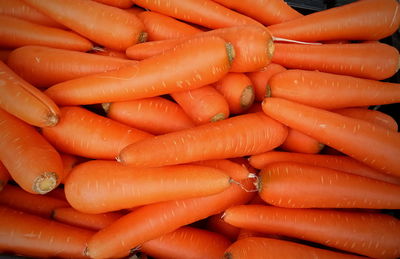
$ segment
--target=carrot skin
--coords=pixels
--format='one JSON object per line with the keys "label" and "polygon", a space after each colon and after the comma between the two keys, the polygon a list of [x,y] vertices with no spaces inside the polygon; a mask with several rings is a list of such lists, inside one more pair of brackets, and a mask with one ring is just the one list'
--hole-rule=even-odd
{"label": "carrot skin", "polygon": [[297,130],[296,130],[289,128],[287,137],[283,143],[279,148],[285,151],[302,153],[306,153],[313,154],[318,153],[324,148],[324,144],[321,143],[315,139]]}
{"label": "carrot skin", "polygon": [[219,159],[215,160],[204,160],[192,163],[196,165],[207,166],[212,167],[223,171],[227,173],[233,179],[237,181],[239,181],[248,178],[249,172],[249,170],[244,166],[226,159]]}
{"label": "carrot skin", "polygon": [[207,229],[213,232],[218,233],[224,236],[230,240],[232,242],[233,242],[237,239],[239,232],[240,229],[225,222],[222,218],[223,213],[218,213],[220,214],[213,215],[209,217],[208,218],[206,222],[206,229]]}
{"label": "carrot skin", "polygon": [[5,167],[1,161],[0,162],[0,193],[3,189],[5,185],[6,186],[8,182],[10,179],[10,175]]}
{"label": "carrot skin", "polygon": [[101,3],[112,6],[117,7],[123,9],[132,7],[133,4],[131,0],[94,0],[96,1],[100,3]]}

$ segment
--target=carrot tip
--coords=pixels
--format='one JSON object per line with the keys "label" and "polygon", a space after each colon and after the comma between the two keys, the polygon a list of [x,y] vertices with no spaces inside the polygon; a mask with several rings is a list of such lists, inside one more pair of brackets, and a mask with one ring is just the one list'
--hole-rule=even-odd
{"label": "carrot tip", "polygon": [[108,113],[110,109],[111,103],[102,103],[102,105],[101,103],[102,107],[106,113]]}
{"label": "carrot tip", "polygon": [[226,119],[227,115],[226,117],[226,114],[223,113],[219,113],[215,115],[210,119],[210,122],[214,122]]}
{"label": "carrot tip", "polygon": [[247,109],[253,104],[255,97],[254,89],[252,85],[248,85],[250,86],[245,87],[241,95],[240,100],[240,104],[242,108],[246,110]]}
{"label": "carrot tip", "polygon": [[119,156],[115,157],[116,161],[120,163],[124,163],[124,161],[120,158],[122,157]]}
{"label": "carrot tip", "polygon": [[49,192],[55,188],[57,186],[58,182],[58,176],[53,172],[45,172],[44,174],[38,177],[34,180],[33,187],[33,191],[34,191],[39,194],[45,194]]}
{"label": "carrot tip", "polygon": [[148,39],[148,33],[146,32],[141,32],[139,35],[138,39],[138,43],[142,43],[147,41]]}
{"label": "carrot tip", "polygon": [[272,94],[270,85],[268,84],[267,84],[265,89],[265,93],[264,97],[266,98],[271,97]]}
{"label": "carrot tip", "polygon": [[230,66],[231,65],[235,57],[235,52],[234,48],[232,44],[228,42],[228,43],[225,44],[225,46],[229,62]]}
{"label": "carrot tip", "polygon": [[47,121],[47,126],[51,127],[56,125],[59,121],[59,117],[58,115],[54,113],[50,113],[48,116]]}

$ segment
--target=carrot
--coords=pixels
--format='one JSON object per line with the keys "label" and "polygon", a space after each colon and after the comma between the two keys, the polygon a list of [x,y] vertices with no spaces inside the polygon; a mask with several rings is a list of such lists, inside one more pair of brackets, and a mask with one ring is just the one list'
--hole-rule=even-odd
{"label": "carrot", "polygon": [[267,27],[275,37],[278,37],[302,41],[350,40],[379,40],[391,35],[398,29],[400,22],[400,12],[398,12],[399,4],[394,0],[368,0],[364,1],[358,1],[348,4],[318,12],[313,13],[291,21],[273,25]]}
{"label": "carrot", "polygon": [[301,44],[275,43],[275,51],[271,62],[279,64],[287,68],[292,68],[308,70],[317,70],[322,72],[326,72],[370,79],[381,80],[392,77],[399,70],[399,52],[395,47],[382,43],[365,43],[333,44],[311,45]]}
{"label": "carrot", "polygon": [[225,159],[218,159],[214,160],[204,160],[192,163],[198,165],[212,167],[223,171],[228,173],[231,177],[233,179],[237,181],[239,181],[247,178],[249,174],[249,170],[245,167],[235,162]]}
{"label": "carrot", "polygon": [[294,152],[304,153],[308,153],[312,154],[314,153],[318,153],[326,146],[315,139],[297,130],[296,130],[289,128],[288,132],[288,136],[279,148],[285,151]]}
{"label": "carrot", "polygon": [[82,229],[66,225],[47,219],[2,206],[0,206],[0,250],[5,252],[14,253],[20,255],[42,258],[52,257],[56,256],[60,258],[88,258],[84,254],[85,246],[89,238],[93,235],[92,231]]}
{"label": "carrot", "polygon": [[240,229],[229,224],[224,221],[221,216],[224,214],[220,213],[219,214],[213,215],[209,217],[208,218],[205,224],[206,229],[207,229],[213,232],[221,234],[232,242],[233,242],[237,239],[239,232]]}
{"label": "carrot", "polygon": [[64,189],[62,186],[58,186],[58,187],[47,193],[46,192],[46,196],[58,199],[58,200],[67,201],[66,198],[65,194]]}
{"label": "carrot", "polygon": [[[137,17],[118,8],[102,4],[94,1],[78,0],[54,0],[50,2],[44,2],[40,0],[23,0],[36,9],[42,12],[56,21],[62,24],[76,32],[101,45],[113,49],[120,50],[124,50],[128,47],[135,44],[146,40],[146,35],[144,32],[144,27],[141,21]],[[84,19],[77,19],[77,17],[84,17]]]}
{"label": "carrot", "polygon": [[8,182],[10,180],[10,176],[7,169],[5,167],[1,161],[0,162],[0,194],[1,196],[1,192]]}
{"label": "carrot", "polygon": [[59,153],[31,126],[4,111],[0,108],[0,160],[7,169],[14,181],[27,192],[43,194],[52,190],[59,184],[62,177],[62,162]]}
{"label": "carrot", "polygon": [[9,55],[12,51],[13,50],[1,49],[0,50],[0,61],[1,61],[5,63],[6,63]]}
{"label": "carrot", "polygon": [[273,233],[293,237],[318,243],[345,251],[351,252],[375,258],[397,258],[400,254],[400,237],[398,234],[400,230],[400,221],[392,216],[377,213],[349,212],[330,210],[308,209],[292,209],[258,205],[245,205],[232,207],[226,210],[224,218],[225,221],[235,226],[267,233]]}
{"label": "carrot", "polygon": [[64,207],[62,208],[57,208],[53,210],[52,216],[55,220],[60,222],[66,224],[82,228],[93,230],[99,230],[106,227],[116,220],[122,216],[122,214],[114,212],[105,213],[97,214],[91,214],[83,213],[74,209],[70,207]]}
{"label": "carrot", "polygon": [[244,25],[252,25],[263,26],[253,19],[229,9],[211,0],[188,0],[184,1],[174,0],[162,1],[150,0],[134,0],[134,3],[144,8],[188,22],[200,25],[212,29]]}
{"label": "carrot", "polygon": [[78,157],[74,155],[62,153],[60,153],[63,165],[63,177],[60,182],[64,184],[68,176],[74,167],[80,163],[84,161],[84,158]]}
{"label": "carrot", "polygon": [[286,68],[278,64],[272,63],[271,63],[259,71],[251,72],[245,74],[250,78],[254,89],[255,95],[255,100],[258,101],[262,101],[265,97],[269,95],[270,94],[266,92],[268,82],[271,77],[276,74],[282,72],[286,70]]}
{"label": "carrot", "polygon": [[191,90],[171,93],[171,97],[180,105],[185,112],[197,125],[204,124],[210,122],[214,122],[228,118],[230,114],[229,104],[222,94],[218,91],[211,85],[206,85],[199,88]]}
{"label": "carrot", "polygon": [[93,47],[92,43],[85,38],[73,32],[37,24],[21,19],[15,18],[10,16],[0,15],[0,46],[4,48],[15,48],[30,45],[37,45],[65,49],[80,51],[88,51]]}
{"label": "carrot", "polygon": [[97,2],[112,6],[124,9],[124,8],[128,8],[132,7],[133,4],[131,0],[94,0]]}
{"label": "carrot", "polygon": [[54,209],[69,206],[67,202],[62,200],[57,199],[46,195],[40,195],[29,193],[20,188],[16,186],[10,185],[6,185],[3,190],[0,194],[0,204],[11,208],[44,217],[50,218]]}
{"label": "carrot", "polygon": [[154,12],[150,11],[145,11],[138,14],[137,15],[139,19],[144,23],[145,30],[148,34],[148,41],[160,40],[173,39],[193,35],[203,31],[186,23],[177,20],[169,16]]}
{"label": "carrot", "polygon": [[126,56],[125,51],[111,50],[113,49],[97,47],[93,48],[91,52],[89,53],[96,54],[102,56],[106,56],[116,58],[125,59],[129,59],[127,55]]}
{"label": "carrot", "polygon": [[120,153],[117,160],[127,165],[131,165],[136,167],[169,165],[203,160],[220,159],[249,155],[268,151],[278,146],[283,142],[287,135],[287,128],[259,112],[252,114],[247,114],[212,123],[202,125],[192,128],[162,135],[138,142],[127,146]]}
{"label": "carrot", "polygon": [[234,114],[238,114],[245,113],[250,107],[253,103],[255,98],[254,88],[251,81],[245,74],[241,73],[229,73],[214,84],[216,89],[223,95],[228,102],[230,112]]}
{"label": "carrot", "polygon": [[247,158],[245,157],[234,157],[236,158],[231,158],[227,161],[235,162],[234,163],[239,165],[243,168],[249,173],[253,173],[254,174],[258,173],[258,169],[257,169],[250,165],[250,164]]}
{"label": "carrot", "polygon": [[60,151],[69,154],[77,155],[88,158],[107,159],[113,159],[117,156],[121,149],[129,144],[153,135],[145,132],[125,125],[89,111],[84,108],[71,106],[71,107],[61,107],[61,121],[54,127],[42,129],[42,133],[47,140]]}
{"label": "carrot", "polygon": [[280,23],[287,21],[296,19],[302,17],[303,15],[290,6],[285,1],[281,0],[264,0],[258,1],[244,0],[213,0],[216,2],[226,7],[237,11],[256,20],[265,25],[270,25]]}
{"label": "carrot", "polygon": [[196,197],[209,195],[217,193],[227,189],[230,185],[230,179],[225,173],[213,168],[201,166],[187,165],[153,168],[134,168],[124,166],[114,161],[102,161],[98,160],[88,162],[81,164],[74,168],[65,184],[65,191],[67,199],[73,208],[86,213],[100,213],[125,209],[147,204],[163,201]]}
{"label": "carrot", "polygon": [[361,120],[348,117],[335,113],[278,98],[266,98],[263,103],[263,109],[266,114],[286,125],[290,127],[298,130],[316,139],[321,142],[334,148],[377,170],[397,176],[400,176],[400,164],[398,158],[400,155],[400,134]]}
{"label": "carrot", "polygon": [[377,180],[351,174],[336,170],[293,162],[276,162],[265,167],[261,170],[257,183],[257,187],[260,197],[268,203],[279,207],[298,208],[355,208],[378,209],[400,209],[400,201],[398,198],[400,194],[400,186],[383,182]]}
{"label": "carrot", "polygon": [[140,246],[140,250],[146,254],[155,258],[210,258],[221,259],[226,248],[231,244],[229,240],[222,235],[198,228],[190,227],[181,227],[181,228],[144,243]]}
{"label": "carrot", "polygon": [[288,70],[272,77],[269,84],[272,97],[278,97],[325,109],[331,109],[353,107],[368,105],[375,105],[396,103],[400,101],[400,88],[398,83],[391,83],[342,75],[338,75],[316,71],[296,70]]}
{"label": "carrot", "polygon": [[54,84],[80,77],[88,75],[112,70],[116,70],[122,67],[133,65],[137,63],[136,61],[119,59],[75,51],[65,50],[40,46],[26,46],[16,49],[10,53],[7,63],[12,70],[28,82],[38,87],[48,87]]}
{"label": "carrot", "polygon": [[136,5],[133,6],[129,8],[125,9],[124,10],[132,14],[137,15],[141,13],[142,12],[146,11],[146,10]]}
{"label": "carrot", "polygon": [[256,168],[262,169],[272,163],[277,162],[291,162],[307,164],[307,165],[327,168],[366,177],[385,182],[400,185],[400,177],[393,176],[388,174],[382,173],[357,161],[350,157],[342,155],[316,154],[305,154],[289,152],[281,152],[271,151],[251,156],[249,159],[250,164]]}
{"label": "carrot", "polygon": [[[229,69],[234,53],[230,44],[217,37],[202,38],[190,40],[163,54],[141,61],[136,66],[123,68],[118,70],[80,78],[55,85],[49,88],[46,93],[58,103],[65,105],[80,104],[90,104],[104,102],[125,101],[135,99],[147,98],[178,91],[194,89],[216,81],[226,74]],[[200,52],[196,50],[203,50]]]}
{"label": "carrot", "polygon": [[252,258],[256,259],[261,258],[267,259],[278,258],[285,258],[289,259],[302,258],[321,258],[327,259],[346,258],[350,259],[365,258],[354,255],[346,254],[334,251],[330,251],[325,249],[317,248],[297,243],[270,238],[260,237],[247,237],[249,238],[242,239],[235,242],[225,251],[224,257],[225,259],[248,258]]}

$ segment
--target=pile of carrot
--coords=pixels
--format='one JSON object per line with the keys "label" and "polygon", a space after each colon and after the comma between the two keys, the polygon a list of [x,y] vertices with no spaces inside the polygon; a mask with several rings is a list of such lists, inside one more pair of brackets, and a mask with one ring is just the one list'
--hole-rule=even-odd
{"label": "pile of carrot", "polygon": [[12,1],[0,0],[0,253],[41,258],[128,258],[133,255],[143,258],[374,258],[391,259],[400,258],[400,134],[395,116],[378,110],[381,105],[397,105],[400,101],[400,84],[394,79],[400,64],[399,50],[387,42],[400,26],[400,4],[395,0],[361,0],[305,15],[282,0],[165,0],[16,0]]}

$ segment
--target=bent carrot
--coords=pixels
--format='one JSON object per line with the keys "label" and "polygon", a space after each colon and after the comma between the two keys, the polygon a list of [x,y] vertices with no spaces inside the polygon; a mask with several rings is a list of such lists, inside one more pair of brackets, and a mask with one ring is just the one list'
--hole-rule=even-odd
{"label": "bent carrot", "polygon": [[5,185],[6,186],[9,180],[10,180],[10,176],[7,169],[5,167],[1,161],[0,162],[0,193],[3,189]]}
{"label": "bent carrot", "polygon": [[367,0],[365,1],[357,1],[352,3],[310,14],[291,21],[273,25],[267,27],[275,37],[279,37],[289,39],[303,41],[349,40],[379,40],[391,35],[398,29],[400,22],[400,15],[398,2],[394,0]]}
{"label": "bent carrot", "polygon": [[199,88],[191,90],[172,93],[170,94],[173,99],[180,105],[185,112],[197,125],[204,124],[210,122],[214,122],[228,118],[230,114],[229,105],[227,101],[222,94],[215,89],[212,85],[206,85]]}
{"label": "bent carrot", "polygon": [[86,243],[93,234],[93,232],[88,230],[78,228],[66,225],[47,219],[2,206],[0,206],[0,250],[6,252],[10,252],[22,255],[43,258],[52,257],[56,256],[62,258],[88,258],[84,253]]}
{"label": "bent carrot", "polygon": [[377,213],[349,212],[330,210],[306,209],[293,209],[259,205],[243,205],[229,208],[225,212],[224,220],[229,223],[235,226],[266,233],[270,233],[293,237],[318,243],[345,251],[351,252],[375,258],[397,258],[400,254],[400,237],[398,234],[400,230],[400,221],[392,216]]}
{"label": "bent carrot", "polygon": [[223,220],[221,216],[224,214],[220,213],[219,214],[213,215],[207,218],[205,225],[206,229],[207,229],[213,232],[221,234],[232,242],[233,242],[237,239],[239,232],[240,229],[227,223]]}
{"label": "bent carrot", "polygon": [[141,61],[136,66],[124,68],[118,70],[80,78],[55,85],[47,89],[46,93],[59,104],[67,105],[78,104],[90,104],[104,102],[125,101],[135,99],[147,98],[178,91],[194,89],[216,81],[226,74],[230,67],[231,62],[234,56],[232,46],[221,39],[216,37],[204,37],[202,38],[190,40],[163,54]]}
{"label": "bent carrot", "polygon": [[388,104],[400,102],[400,88],[398,83],[392,83],[341,75],[327,73],[315,71],[297,70],[288,70],[281,73],[274,75],[269,82],[270,89],[272,97],[278,97],[321,108],[328,109],[344,108],[351,107],[373,105]]}
{"label": "bent carrot", "polygon": [[263,109],[266,114],[290,127],[298,130],[336,149],[377,170],[397,176],[400,176],[400,163],[398,159],[400,156],[400,134],[392,131],[358,119],[351,118],[332,112],[308,106],[283,99],[277,98],[266,98],[263,102]]}
{"label": "bent carrot", "polygon": [[291,68],[309,70],[318,70],[318,71],[351,76],[377,80],[383,80],[391,77],[399,70],[399,52],[395,47],[382,43],[365,43],[333,44],[311,45],[301,44],[275,43],[275,51],[271,62],[279,64],[287,68]]}
{"label": "bent carrot", "polygon": [[[146,40],[146,35],[144,32],[144,27],[141,21],[137,17],[118,8],[102,4],[94,1],[76,0],[56,0],[49,2],[44,2],[40,0],[23,0],[28,4],[60,23],[93,41],[103,46],[118,50],[124,50],[128,47],[135,44]],[[77,19],[77,17],[84,17],[84,19]]]}
{"label": "bent carrot", "polygon": [[278,146],[283,142],[287,135],[287,131],[286,127],[279,123],[260,113],[247,114],[212,123],[202,125],[192,128],[162,135],[138,142],[125,147],[120,153],[117,160],[124,164],[138,167],[149,166],[157,166],[168,165],[191,162],[203,160],[219,159],[242,156],[265,152]]}
{"label": "bent carrot", "polygon": [[45,138],[60,151],[69,154],[77,155],[88,158],[107,159],[114,159],[123,148],[128,145],[141,139],[152,136],[151,134],[125,125],[89,111],[83,107],[61,107],[61,121],[54,127],[42,128],[42,133]]}
{"label": "bent carrot", "polygon": [[323,149],[325,145],[324,144],[309,136],[297,130],[290,128],[289,127],[288,131],[288,135],[284,142],[278,147],[281,149],[285,151],[293,152],[306,153],[313,154],[318,153]]}
{"label": "bent carrot", "polygon": [[65,49],[80,51],[89,51],[93,46],[91,42],[85,38],[73,32],[37,24],[24,20],[16,18],[10,16],[0,15],[0,46],[7,48],[15,48],[30,45],[37,45]]}
{"label": "bent carrot", "polygon": [[6,64],[16,73],[31,84],[37,87],[49,87],[54,84],[92,74],[114,70],[116,70],[122,67],[136,64],[137,61],[120,59],[80,52],[39,46],[26,46],[16,49],[10,53]]}
{"label": "bent carrot", "polygon": [[27,192],[43,194],[50,191],[59,185],[63,172],[61,159],[59,153],[31,126],[4,111],[0,108],[0,160],[7,169],[14,181]]}

